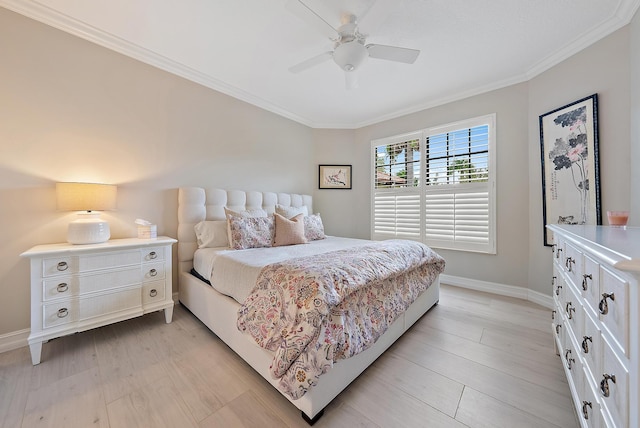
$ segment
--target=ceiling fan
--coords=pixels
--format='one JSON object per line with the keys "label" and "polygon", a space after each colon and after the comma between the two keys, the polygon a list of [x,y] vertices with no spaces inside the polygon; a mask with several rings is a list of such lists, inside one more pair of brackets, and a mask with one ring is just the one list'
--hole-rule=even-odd
{"label": "ceiling fan", "polygon": [[298,73],[331,59],[345,72],[346,85],[347,89],[356,88],[358,84],[355,72],[368,57],[411,64],[415,62],[421,51],[402,47],[366,43],[367,34],[361,32],[359,28],[374,30],[388,15],[395,2],[394,0],[377,0],[360,21],[353,13],[343,13],[341,17],[341,25],[336,29],[326,21],[317,13],[300,0],[289,0],[286,5],[287,9],[314,27],[334,42],[334,49],[315,56],[289,68],[291,72]]}

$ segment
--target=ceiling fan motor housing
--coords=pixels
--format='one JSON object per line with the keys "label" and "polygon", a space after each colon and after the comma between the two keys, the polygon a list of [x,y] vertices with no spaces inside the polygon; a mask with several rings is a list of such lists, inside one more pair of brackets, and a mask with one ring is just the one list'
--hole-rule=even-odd
{"label": "ceiling fan motor housing", "polygon": [[333,60],[343,70],[348,72],[356,70],[368,56],[368,52],[365,46],[357,40],[352,41],[340,44],[336,47],[333,53]]}

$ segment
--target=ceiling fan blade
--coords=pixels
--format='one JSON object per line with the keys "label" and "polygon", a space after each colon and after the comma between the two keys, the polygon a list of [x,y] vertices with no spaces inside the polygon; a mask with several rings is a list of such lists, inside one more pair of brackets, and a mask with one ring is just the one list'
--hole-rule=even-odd
{"label": "ceiling fan blade", "polygon": [[349,90],[356,89],[359,87],[359,83],[358,74],[354,71],[350,71],[352,72],[345,72],[345,81],[346,89]]}
{"label": "ceiling fan blade", "polygon": [[411,64],[415,62],[420,52],[419,50],[399,47],[375,44],[370,44],[366,46],[370,57],[380,59]]}
{"label": "ceiling fan blade", "polygon": [[299,0],[288,0],[285,6],[289,11],[316,29],[322,34],[331,39],[336,39],[338,36],[338,32],[327,22],[315,12]]}
{"label": "ceiling fan blade", "polygon": [[377,0],[363,16],[358,21],[358,25],[362,32],[370,35],[386,20],[394,6],[398,6],[396,0]]}
{"label": "ceiling fan blade", "polygon": [[298,73],[326,61],[331,58],[334,52],[328,51],[321,54],[306,60],[289,68],[289,71],[293,73]]}

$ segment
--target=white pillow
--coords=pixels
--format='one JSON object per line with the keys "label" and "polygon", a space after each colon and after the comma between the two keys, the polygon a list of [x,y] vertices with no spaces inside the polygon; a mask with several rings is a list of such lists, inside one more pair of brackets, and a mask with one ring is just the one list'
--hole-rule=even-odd
{"label": "white pillow", "polygon": [[266,211],[262,209],[258,208],[251,209],[240,211],[234,211],[224,207],[225,214],[227,219],[227,226],[228,246],[232,248],[234,247],[232,240],[232,235],[229,221],[231,217],[250,218],[254,218],[269,217]]}
{"label": "white pillow", "polygon": [[279,205],[281,204],[276,204],[275,209],[275,213],[279,214],[287,219],[290,219],[294,217],[299,214],[303,214],[304,216],[308,216],[308,211],[307,206],[298,207]]}
{"label": "white pillow", "polygon": [[227,221],[223,220],[217,221],[201,221],[194,226],[198,245],[199,248],[226,247],[229,243],[227,227]]}

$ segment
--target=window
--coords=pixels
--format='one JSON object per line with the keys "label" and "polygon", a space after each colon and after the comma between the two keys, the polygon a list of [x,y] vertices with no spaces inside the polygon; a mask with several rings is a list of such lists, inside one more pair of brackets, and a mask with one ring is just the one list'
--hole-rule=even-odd
{"label": "window", "polygon": [[433,247],[495,254],[495,115],[489,115],[443,126],[430,128],[414,133],[372,141],[373,162],[372,235],[373,239],[401,238],[419,240]]}

